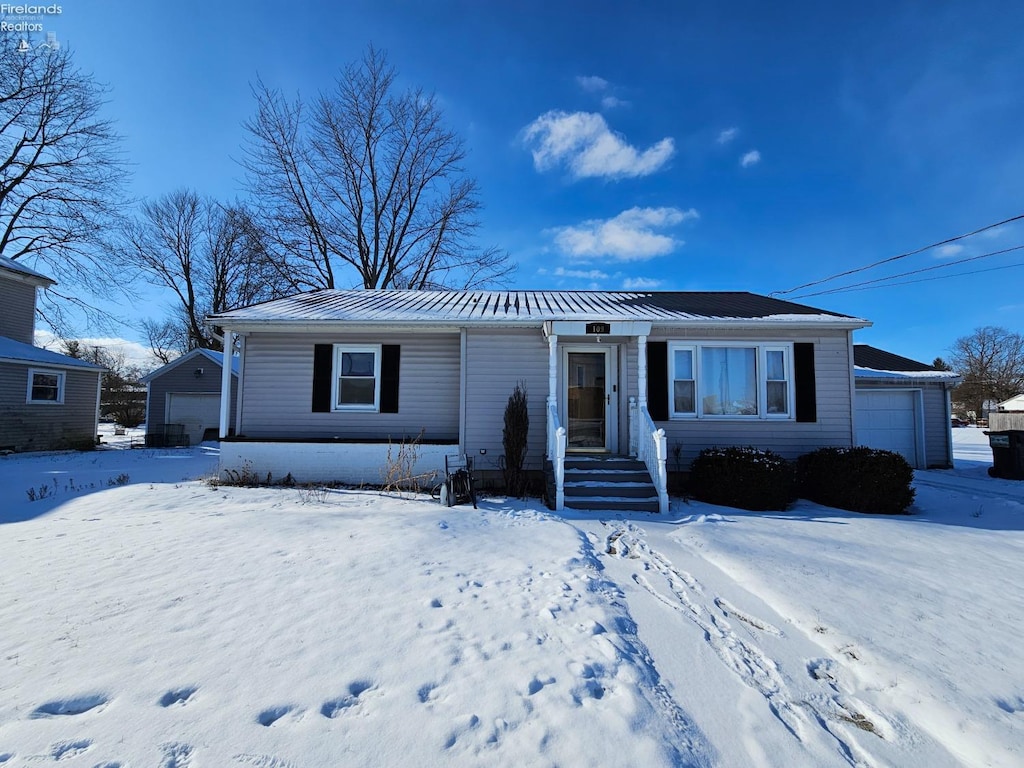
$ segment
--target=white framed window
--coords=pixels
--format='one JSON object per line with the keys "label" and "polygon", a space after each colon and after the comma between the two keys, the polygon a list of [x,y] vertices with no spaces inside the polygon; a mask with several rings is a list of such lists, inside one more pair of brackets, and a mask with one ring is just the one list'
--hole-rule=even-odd
{"label": "white framed window", "polygon": [[671,351],[669,363],[670,389],[670,411],[673,416],[682,417],[696,417],[696,347],[690,346],[674,345]]}
{"label": "white framed window", "polygon": [[65,378],[65,372],[56,370],[30,369],[28,375],[27,402],[31,404],[63,404],[64,400]]}
{"label": "white framed window", "polygon": [[334,372],[332,390],[333,410],[378,412],[380,407],[381,369],[381,345],[334,345]]}
{"label": "white framed window", "polygon": [[669,402],[671,418],[750,419],[794,419],[793,401],[792,343],[728,342],[710,341],[702,343],[679,341],[669,343]]}

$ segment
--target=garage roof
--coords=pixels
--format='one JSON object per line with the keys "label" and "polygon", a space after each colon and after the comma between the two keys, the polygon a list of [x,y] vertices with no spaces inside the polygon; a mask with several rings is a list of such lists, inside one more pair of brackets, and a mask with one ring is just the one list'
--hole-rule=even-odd
{"label": "garage roof", "polygon": [[[223,366],[223,353],[206,349],[195,349],[190,351],[161,367],[140,378],[141,383],[146,384],[183,364],[200,358],[208,360],[219,366]],[[232,375],[237,376],[239,372],[239,359],[232,355]]]}
{"label": "garage roof", "polygon": [[854,354],[855,376],[859,378],[918,379],[928,379],[940,381],[958,381],[962,378],[954,372],[940,370],[930,365],[894,354],[866,344],[854,344]]}

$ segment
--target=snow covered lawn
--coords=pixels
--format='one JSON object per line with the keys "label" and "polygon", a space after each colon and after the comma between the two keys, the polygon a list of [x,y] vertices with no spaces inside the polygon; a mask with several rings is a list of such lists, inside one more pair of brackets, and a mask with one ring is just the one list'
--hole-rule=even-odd
{"label": "snow covered lawn", "polygon": [[478,510],[363,492],[211,487],[198,479],[214,472],[216,447],[0,458],[0,765],[219,767],[413,766],[1021,765],[1024,752],[1024,484],[990,479],[980,429],[955,430],[961,462],[950,472],[919,472],[914,516],[891,518],[844,513],[801,501],[787,513],[752,513],[675,500],[671,515],[555,515],[535,504],[486,499]]}

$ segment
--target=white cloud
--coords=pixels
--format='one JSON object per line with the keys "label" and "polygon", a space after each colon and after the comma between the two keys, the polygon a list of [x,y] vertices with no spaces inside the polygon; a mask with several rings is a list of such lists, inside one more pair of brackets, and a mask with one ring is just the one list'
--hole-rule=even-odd
{"label": "white cloud", "polygon": [[735,127],[730,127],[730,128],[722,130],[717,137],[717,143],[720,145],[726,145],[736,138],[739,133],[739,129]]}
{"label": "white cloud", "polygon": [[745,168],[759,163],[761,159],[761,155],[759,151],[754,148],[743,155],[740,161],[740,165]]}
{"label": "white cloud", "polygon": [[603,109],[612,109],[620,107],[626,107],[630,106],[630,102],[625,100],[620,99],[617,97],[608,95],[602,98],[601,103]]}
{"label": "white cloud", "polygon": [[552,230],[555,244],[565,253],[573,258],[606,259],[617,261],[641,261],[668,254],[684,243],[670,236],[657,231],[699,218],[698,212],[692,208],[685,211],[674,207],[648,208],[633,207],[608,220],[587,220],[576,226],[567,226]]}
{"label": "white cloud", "polygon": [[[127,364],[148,371],[158,367],[163,364],[154,357],[150,349],[140,343],[116,337],[97,337],[95,338],[81,338],[77,340],[84,345],[99,347],[114,354],[123,354]],[[57,352],[63,353],[63,348],[60,339],[51,332],[44,330],[37,330],[35,334],[35,345]]]}
{"label": "white cloud", "polygon": [[584,91],[592,93],[599,92],[606,89],[610,83],[606,80],[598,76],[579,76],[576,78],[577,82]]}
{"label": "white cloud", "polygon": [[596,269],[588,270],[575,270],[558,267],[553,273],[555,276],[579,279],[598,280],[606,279],[610,276],[606,273]]}
{"label": "white cloud", "polygon": [[942,246],[938,249],[938,258],[946,258],[956,256],[964,250],[964,246],[955,243],[953,244],[949,244]]}
{"label": "white cloud", "polygon": [[665,138],[642,152],[627,143],[622,136],[611,131],[603,116],[595,113],[551,111],[539,117],[524,129],[524,141],[533,146],[532,152],[535,168],[541,172],[562,164],[566,165],[576,178],[599,177],[617,178],[646,176],[662,168],[675,152],[672,138]]}
{"label": "white cloud", "polygon": [[657,288],[664,284],[662,280],[639,277],[637,278],[627,278],[623,283],[623,290],[652,290]]}

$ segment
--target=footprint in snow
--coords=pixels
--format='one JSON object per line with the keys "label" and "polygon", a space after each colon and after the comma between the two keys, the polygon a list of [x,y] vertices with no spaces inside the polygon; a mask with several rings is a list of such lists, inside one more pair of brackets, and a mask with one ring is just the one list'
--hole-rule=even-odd
{"label": "footprint in snow", "polygon": [[346,711],[355,707],[360,703],[360,697],[366,692],[374,688],[373,684],[368,681],[355,681],[348,686],[348,694],[337,699],[326,701],[321,708],[321,714],[325,717],[331,719],[337,718]]}
{"label": "footprint in snow", "polygon": [[14,757],[16,753],[3,752],[5,753],[0,753],[0,764],[6,763]]}
{"label": "footprint in snow", "polygon": [[38,707],[29,717],[34,718],[41,718],[57,716],[70,716],[79,715],[105,705],[109,700],[106,696],[99,694],[93,694],[65,699],[60,699],[45,703]]}
{"label": "footprint in snow", "polygon": [[186,687],[167,691],[159,700],[159,705],[165,708],[177,705],[182,706],[189,702],[191,698],[198,690],[198,686],[190,686]]}
{"label": "footprint in snow", "polygon": [[264,727],[268,727],[272,726],[287,715],[295,712],[295,720],[301,714],[301,710],[297,710],[295,706],[291,705],[284,705],[266,709],[257,716],[257,722]]}
{"label": "footprint in snow", "polygon": [[163,753],[163,761],[160,768],[191,768],[192,764],[192,757],[194,750],[190,745],[178,742],[168,742],[161,745],[161,749]]}
{"label": "footprint in snow", "polygon": [[73,758],[87,751],[92,745],[91,740],[85,739],[78,739],[80,740],[58,742],[53,745],[51,751],[51,755],[55,761],[63,760]]}

